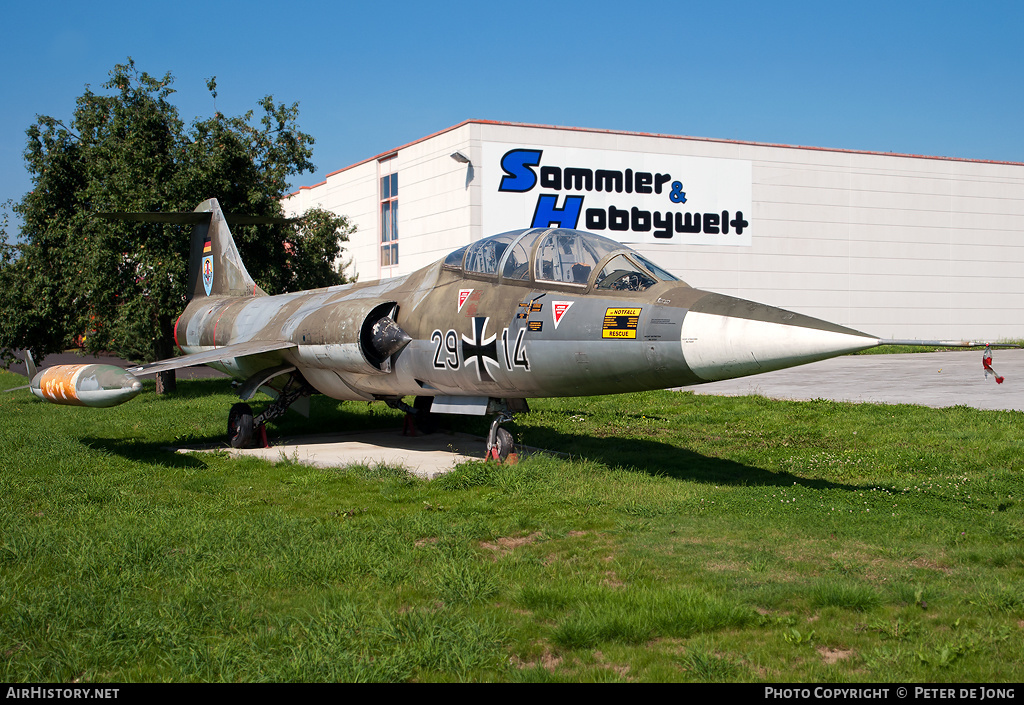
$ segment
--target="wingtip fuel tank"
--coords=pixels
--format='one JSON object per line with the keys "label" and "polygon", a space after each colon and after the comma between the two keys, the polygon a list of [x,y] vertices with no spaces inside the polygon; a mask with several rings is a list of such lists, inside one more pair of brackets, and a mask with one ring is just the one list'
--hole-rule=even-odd
{"label": "wingtip fuel tank", "polygon": [[124,369],[113,365],[97,364],[79,364],[77,365],[59,365],[47,368],[37,373],[30,382],[30,391],[38,398],[48,402],[63,405],[97,407],[112,407],[128,401],[138,395],[142,390],[142,384],[139,379]]}

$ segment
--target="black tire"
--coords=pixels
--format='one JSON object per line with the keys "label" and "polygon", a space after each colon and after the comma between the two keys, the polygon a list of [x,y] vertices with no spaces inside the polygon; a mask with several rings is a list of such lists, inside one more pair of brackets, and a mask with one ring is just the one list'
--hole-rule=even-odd
{"label": "black tire", "polygon": [[244,448],[251,447],[254,437],[254,417],[250,405],[243,403],[237,403],[230,408],[228,419],[228,443],[235,448]]}
{"label": "black tire", "polygon": [[501,462],[505,461],[514,448],[514,442],[511,433],[506,429],[499,427],[496,432],[495,437],[495,446],[497,450],[498,458]]}

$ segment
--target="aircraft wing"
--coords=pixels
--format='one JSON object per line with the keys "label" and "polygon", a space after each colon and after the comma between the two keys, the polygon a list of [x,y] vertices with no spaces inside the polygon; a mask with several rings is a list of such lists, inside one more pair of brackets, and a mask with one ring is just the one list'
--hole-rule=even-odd
{"label": "aircraft wing", "polygon": [[228,359],[293,348],[297,347],[296,343],[289,341],[279,341],[252,341],[234,344],[145,364],[126,369],[134,375],[143,375],[154,374],[171,370],[216,362]]}

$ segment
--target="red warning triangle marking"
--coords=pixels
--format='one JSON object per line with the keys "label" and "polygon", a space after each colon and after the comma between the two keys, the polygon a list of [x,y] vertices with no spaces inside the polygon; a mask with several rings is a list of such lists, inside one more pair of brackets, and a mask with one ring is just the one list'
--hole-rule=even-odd
{"label": "red warning triangle marking", "polygon": [[570,301],[553,301],[552,304],[553,319],[554,325],[557,328],[564,315],[574,302]]}

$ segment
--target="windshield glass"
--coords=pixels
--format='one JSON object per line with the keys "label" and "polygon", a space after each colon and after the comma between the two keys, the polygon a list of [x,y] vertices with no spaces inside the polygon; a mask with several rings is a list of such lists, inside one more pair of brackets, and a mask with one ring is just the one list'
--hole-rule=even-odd
{"label": "windshield glass", "polygon": [[580,231],[558,229],[549,232],[540,243],[537,250],[534,274],[536,280],[582,286],[586,285],[590,275],[596,266],[604,257],[617,249],[621,249],[622,245],[609,239]]}
{"label": "windshield glass", "polygon": [[447,256],[444,261],[444,266],[449,267],[461,267],[462,265],[463,257],[469,246],[465,246],[454,251]]}
{"label": "windshield glass", "polygon": [[648,259],[638,253],[636,255],[641,264],[649,270],[653,274],[660,279],[664,281],[680,281],[678,278],[670,273],[654,264]]}
{"label": "windshield glass", "polygon": [[[602,290],[645,290],[658,281],[680,281],[677,277],[626,246],[606,237],[582,231],[563,229],[536,228],[505,232],[479,240],[450,253],[442,263],[449,268],[463,268],[465,272],[488,275],[501,275],[505,280],[529,282],[532,274],[535,281],[583,287],[594,277],[595,287]],[[608,262],[595,273],[599,264],[607,258]]]}
{"label": "windshield glass", "polygon": [[511,247],[507,251],[505,260],[502,266],[502,277],[507,279],[527,281],[530,277],[530,254],[536,241],[548,229],[532,229],[523,232],[522,237]]}
{"label": "windshield glass", "polygon": [[599,290],[630,291],[643,291],[656,283],[655,279],[624,255],[617,255],[607,262],[598,275],[595,288]]}
{"label": "windshield glass", "polygon": [[516,231],[508,233],[504,233],[483,239],[471,244],[467,250],[464,267],[465,271],[487,274],[497,274],[498,266],[507,248],[522,232]]}

